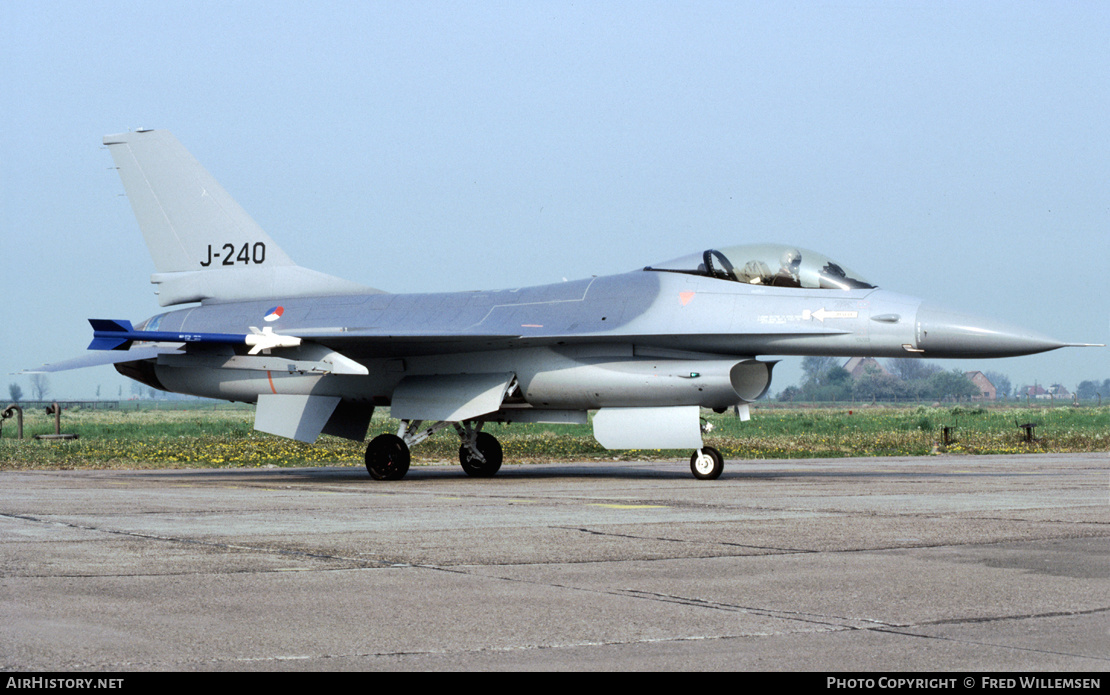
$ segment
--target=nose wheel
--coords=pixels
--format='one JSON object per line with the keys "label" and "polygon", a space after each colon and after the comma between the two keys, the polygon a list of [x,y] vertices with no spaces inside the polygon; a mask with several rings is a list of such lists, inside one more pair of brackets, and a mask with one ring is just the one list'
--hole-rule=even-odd
{"label": "nose wheel", "polygon": [[720,452],[712,447],[704,447],[694,451],[691,460],[691,471],[695,478],[702,480],[712,480],[716,479],[721,475],[724,465],[724,461]]}

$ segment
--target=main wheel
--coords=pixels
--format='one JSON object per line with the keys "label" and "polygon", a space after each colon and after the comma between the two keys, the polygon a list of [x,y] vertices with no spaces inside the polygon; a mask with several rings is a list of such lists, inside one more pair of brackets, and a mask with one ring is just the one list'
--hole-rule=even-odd
{"label": "main wheel", "polygon": [[473,456],[469,448],[464,444],[460,446],[459,454],[460,462],[467,475],[474,477],[491,477],[496,474],[501,466],[503,458],[502,448],[498,440],[493,436],[484,432],[479,432],[476,437],[476,447],[485,459],[485,463]]}
{"label": "main wheel", "polygon": [[704,447],[698,450],[695,450],[691,458],[691,470],[695,478],[702,480],[712,480],[716,479],[721,475],[724,465],[724,461],[722,456],[719,451],[711,447]]}
{"label": "main wheel", "polygon": [[406,475],[410,464],[410,452],[408,447],[400,437],[390,434],[382,434],[372,440],[368,445],[365,456],[366,467],[371,477],[377,480],[400,480]]}

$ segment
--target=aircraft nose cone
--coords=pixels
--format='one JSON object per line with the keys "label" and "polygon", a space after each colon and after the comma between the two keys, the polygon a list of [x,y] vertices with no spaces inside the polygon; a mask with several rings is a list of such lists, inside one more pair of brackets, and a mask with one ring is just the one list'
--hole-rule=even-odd
{"label": "aircraft nose cone", "polygon": [[990,357],[1009,357],[1039,353],[1063,347],[1067,344],[1033,331],[961,312],[942,309],[924,302],[917,311],[917,334],[918,348],[925,351],[923,356],[961,358]]}

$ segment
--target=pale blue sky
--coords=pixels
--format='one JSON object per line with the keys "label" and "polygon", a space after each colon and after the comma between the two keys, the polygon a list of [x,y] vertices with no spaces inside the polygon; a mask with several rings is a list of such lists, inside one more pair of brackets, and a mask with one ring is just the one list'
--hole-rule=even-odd
{"label": "pale blue sky", "polygon": [[[0,7],[2,178],[0,205],[0,372],[29,391],[29,380],[9,372],[81,355],[91,337],[87,317],[141,319],[160,311],[148,280],[153,269],[101,136],[141,127],[170,129],[299,264],[394,292],[494,289],[622,272],[710,247],[763,241],[787,242],[826,253],[881,286],[1079,342],[1110,342],[1110,50],[1110,8],[1097,2],[349,2],[8,2]],[[1108,349],[1069,349],[1021,359],[941,362],[941,366],[1001,371],[1017,385],[1110,378]],[[108,368],[51,377],[55,397],[89,397],[101,383],[106,397],[128,382]],[[776,375],[775,393],[798,379],[800,358],[788,358]]]}

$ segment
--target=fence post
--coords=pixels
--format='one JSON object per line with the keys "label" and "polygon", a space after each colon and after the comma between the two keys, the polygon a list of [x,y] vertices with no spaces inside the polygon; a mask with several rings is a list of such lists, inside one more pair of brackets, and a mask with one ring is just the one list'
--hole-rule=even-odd
{"label": "fence post", "polygon": [[23,411],[21,407],[16,404],[11,404],[4,409],[0,414],[0,420],[11,418],[15,414],[17,418],[17,425],[18,439],[23,440]]}

